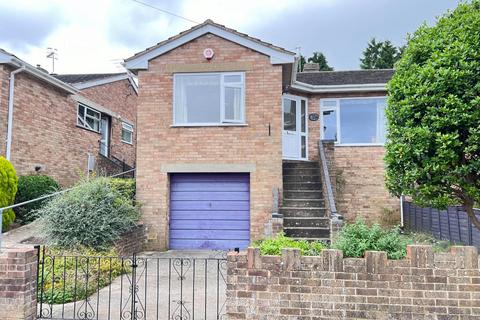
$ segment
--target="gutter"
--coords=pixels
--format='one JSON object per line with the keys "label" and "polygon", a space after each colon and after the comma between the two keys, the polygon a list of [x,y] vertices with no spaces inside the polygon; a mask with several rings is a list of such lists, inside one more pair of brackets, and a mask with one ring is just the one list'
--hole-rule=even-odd
{"label": "gutter", "polygon": [[297,81],[294,81],[290,88],[301,92],[310,93],[318,93],[341,92],[357,92],[380,91],[386,91],[386,83],[362,84],[335,85],[312,85]]}
{"label": "gutter", "polygon": [[11,158],[11,149],[13,133],[13,118],[14,98],[14,94],[15,76],[16,74],[26,70],[26,66],[23,64],[19,68],[15,70],[10,73],[9,82],[9,88],[8,111],[7,129],[6,150],[6,158],[9,162]]}

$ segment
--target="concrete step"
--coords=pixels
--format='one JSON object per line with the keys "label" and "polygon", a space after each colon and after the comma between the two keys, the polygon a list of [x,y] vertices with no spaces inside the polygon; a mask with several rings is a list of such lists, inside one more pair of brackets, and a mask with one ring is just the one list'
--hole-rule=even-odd
{"label": "concrete step", "polygon": [[298,191],[288,190],[290,191],[285,190],[284,189],[283,194],[285,200],[290,199],[323,199],[323,195],[322,191],[312,190],[302,190]]}
{"label": "concrete step", "polygon": [[284,182],[283,185],[283,189],[287,191],[312,190],[321,191],[322,189],[322,183],[320,182]]}
{"label": "concrete step", "polygon": [[321,178],[320,175],[283,175],[283,181],[287,183],[290,182],[321,182]]}
{"label": "concrete step", "polygon": [[320,173],[320,169],[318,168],[283,168],[282,172],[284,176],[285,175],[319,175]]}
{"label": "concrete step", "polygon": [[283,207],[279,208],[279,213],[283,215],[283,216],[287,218],[292,217],[308,217],[317,218],[326,217],[326,209],[321,207],[311,208],[288,207],[287,207]]}
{"label": "concrete step", "polygon": [[324,200],[322,199],[285,199],[284,198],[282,207],[293,207],[308,208],[306,207],[315,208],[324,207]]}
{"label": "concrete step", "polygon": [[297,168],[295,169],[304,168],[319,168],[319,163],[315,161],[284,161],[283,164],[283,168]]}
{"label": "concrete step", "polygon": [[284,217],[283,224],[284,228],[302,228],[306,227],[313,228],[329,228],[330,224],[330,219],[326,217],[319,218],[315,217],[316,218],[308,217],[294,217],[296,218],[288,217]]}
{"label": "concrete step", "polygon": [[290,227],[292,228],[284,228],[285,235],[289,237],[300,238],[311,238],[309,239],[329,238],[330,232],[329,228],[309,228],[303,227],[299,228],[295,227]]}

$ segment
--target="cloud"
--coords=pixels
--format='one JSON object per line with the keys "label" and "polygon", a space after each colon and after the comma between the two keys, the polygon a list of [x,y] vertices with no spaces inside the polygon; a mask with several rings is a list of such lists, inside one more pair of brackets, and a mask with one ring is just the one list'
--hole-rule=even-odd
{"label": "cloud", "polygon": [[25,7],[20,11],[17,6],[9,6],[4,3],[0,5],[0,31],[1,29],[0,43],[7,46],[13,50],[17,50],[22,52],[27,51],[28,48],[42,45],[47,38],[65,22],[62,16],[62,12],[56,9],[52,6],[40,8],[36,7]]}

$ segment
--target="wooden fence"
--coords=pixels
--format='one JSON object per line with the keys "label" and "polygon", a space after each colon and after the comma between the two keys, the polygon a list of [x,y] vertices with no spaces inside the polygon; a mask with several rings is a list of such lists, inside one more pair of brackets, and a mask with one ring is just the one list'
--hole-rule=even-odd
{"label": "wooden fence", "polygon": [[[463,208],[459,206],[455,206],[449,207],[445,210],[440,210],[432,208],[419,207],[408,201],[403,201],[403,218],[405,229],[416,232],[425,232],[431,234],[438,239],[447,240],[456,243],[461,243],[475,246],[480,249],[480,231],[472,224]],[[475,209],[476,216],[480,218],[480,210]]]}

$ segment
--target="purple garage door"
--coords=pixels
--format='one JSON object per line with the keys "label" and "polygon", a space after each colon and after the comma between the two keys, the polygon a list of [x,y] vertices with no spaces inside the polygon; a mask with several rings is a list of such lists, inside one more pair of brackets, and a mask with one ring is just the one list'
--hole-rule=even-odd
{"label": "purple garage door", "polygon": [[182,173],[171,175],[170,214],[170,249],[221,249],[246,248],[250,241],[250,231],[249,174],[233,173]]}

